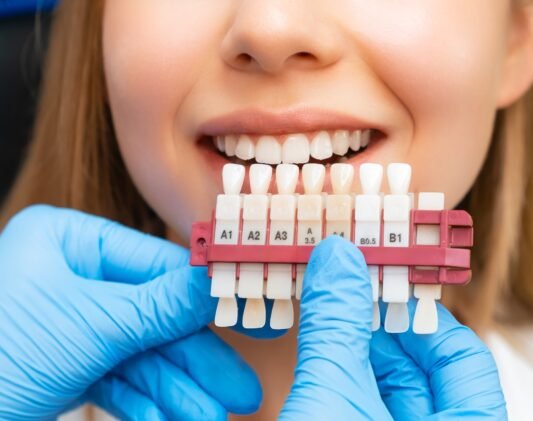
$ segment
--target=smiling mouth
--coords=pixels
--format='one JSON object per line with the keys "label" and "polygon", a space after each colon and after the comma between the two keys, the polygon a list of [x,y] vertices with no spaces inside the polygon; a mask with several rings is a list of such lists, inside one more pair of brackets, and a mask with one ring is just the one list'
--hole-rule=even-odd
{"label": "smiling mouth", "polygon": [[208,136],[202,136],[201,143],[206,147],[211,148],[230,162],[247,165],[257,163],[275,165],[282,163],[298,164],[315,163],[329,164],[345,162],[356,156],[364,153],[368,146],[381,140],[385,137],[384,133],[376,129],[365,129],[351,130],[338,129],[334,130],[322,130],[304,133],[276,134],[237,134],[231,133],[226,135]]}

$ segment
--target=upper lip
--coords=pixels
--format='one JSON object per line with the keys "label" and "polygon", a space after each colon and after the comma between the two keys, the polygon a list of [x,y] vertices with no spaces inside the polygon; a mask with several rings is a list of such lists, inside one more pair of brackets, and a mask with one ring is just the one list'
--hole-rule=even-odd
{"label": "upper lip", "polygon": [[274,112],[253,108],[249,108],[236,111],[210,119],[199,127],[199,136],[216,136],[232,134],[270,134],[275,135],[310,132],[321,130],[337,129],[342,130],[357,130],[372,129],[384,131],[378,124],[344,113],[314,108],[297,108],[279,112]]}

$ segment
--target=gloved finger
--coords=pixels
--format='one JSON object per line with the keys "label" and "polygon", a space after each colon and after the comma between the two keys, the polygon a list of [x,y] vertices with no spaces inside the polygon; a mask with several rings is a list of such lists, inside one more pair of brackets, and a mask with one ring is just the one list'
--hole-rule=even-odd
{"label": "gloved finger", "polygon": [[370,348],[370,358],[381,396],[390,413],[394,419],[410,419],[415,413],[422,418],[434,413],[432,392],[426,375],[418,366],[411,357],[407,355],[393,337],[382,329],[373,333]]}
{"label": "gloved finger", "polygon": [[125,382],[112,375],[107,375],[87,389],[86,396],[87,401],[93,403],[119,419],[124,420],[167,420],[165,416],[153,401]]}
{"label": "gloved finger", "polygon": [[305,356],[308,352],[312,355],[319,351],[322,355],[335,355],[335,360],[340,364],[351,365],[355,358],[365,365],[368,360],[371,331],[372,309],[371,287],[367,268],[363,256],[355,246],[338,236],[332,236],[320,242],[313,251],[305,274],[300,307],[299,356]]}
{"label": "gloved finger", "polygon": [[227,415],[226,411],[223,406],[207,393],[183,370],[160,355],[152,351],[135,356],[121,364],[113,370],[114,374],[124,379],[130,384],[154,401],[170,419],[219,420],[225,420]]}
{"label": "gloved finger", "polygon": [[381,399],[369,359],[369,345],[371,337],[372,307],[371,286],[367,267],[362,254],[353,244],[337,236],[332,236],[320,242],[313,251],[305,273],[300,309],[300,326],[298,338],[298,360],[295,375],[295,382],[283,410],[282,417],[305,416],[312,419],[316,413],[330,411],[331,419],[335,419],[336,412],[353,414],[353,418],[372,418],[379,414],[379,419],[391,419]]}
{"label": "gloved finger", "polygon": [[180,367],[204,390],[230,412],[240,414],[249,414],[255,412],[259,407],[262,397],[261,385],[253,369],[227,344],[209,329],[205,328],[197,333],[180,340],[158,348],[157,352],[164,356],[167,360]]}
{"label": "gloved finger", "polygon": [[[68,209],[63,209],[44,206],[38,206],[34,212],[42,212],[54,225],[58,247],[62,250],[65,260],[72,271],[81,277],[136,284],[148,281],[170,270],[184,266],[188,262],[189,253],[186,249],[164,240],[132,229],[107,219]],[[58,224],[59,219],[62,223]]]}
{"label": "gloved finger", "polygon": [[167,273],[149,282],[135,286],[126,284],[107,282],[80,282],[80,287],[73,291],[80,295],[71,300],[78,308],[91,309],[89,315],[80,315],[84,319],[90,316],[91,329],[95,332],[95,347],[107,350],[106,354],[115,356],[111,362],[113,366],[137,353],[184,337],[205,327],[213,320],[216,302],[209,294],[210,284],[206,268],[194,268],[187,266]]}
{"label": "gloved finger", "polygon": [[[428,376],[434,399],[436,412],[453,416],[455,409],[465,410],[469,408],[476,410],[477,415],[487,411],[495,415],[505,415],[505,402],[500,386],[498,372],[493,357],[486,346],[471,329],[460,324],[443,306],[438,304],[439,329],[436,333],[428,335],[417,335],[411,331],[393,336],[403,349]],[[412,320],[415,308],[415,302],[410,302],[409,307]]]}

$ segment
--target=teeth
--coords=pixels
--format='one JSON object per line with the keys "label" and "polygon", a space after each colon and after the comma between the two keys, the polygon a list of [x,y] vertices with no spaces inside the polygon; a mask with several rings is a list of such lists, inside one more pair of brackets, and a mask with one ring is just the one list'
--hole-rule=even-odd
{"label": "teeth", "polygon": [[334,194],[349,194],[352,184],[353,180],[354,172],[352,165],[348,164],[342,164],[336,163],[331,166],[330,174],[332,186]]}
{"label": "teeth", "polygon": [[240,194],[244,180],[245,174],[245,167],[241,165],[233,164],[226,164],[223,168],[223,183],[224,193],[227,195],[236,195]]}
{"label": "teeth", "polygon": [[216,136],[213,141],[216,148],[221,152],[225,152],[225,140],[224,136]]}
{"label": "teeth", "polygon": [[350,144],[350,148],[354,151],[358,151],[359,150],[361,146],[361,142],[362,132],[361,130],[357,130],[352,133],[349,140]]}
{"label": "teeth", "polygon": [[277,189],[279,194],[293,194],[296,188],[297,182],[298,182],[299,170],[298,166],[293,164],[281,164],[276,167],[276,181]]}
{"label": "teeth", "polygon": [[310,150],[310,154],[313,158],[321,160],[330,158],[333,153],[331,139],[329,134],[325,131],[321,131],[314,137],[311,143]]}
{"label": "teeth", "polygon": [[399,195],[403,195],[408,193],[409,186],[411,178],[411,166],[407,164],[401,163],[393,163],[388,165],[387,171],[387,175],[389,186],[391,194]]}
{"label": "teeth", "polygon": [[310,149],[309,142],[306,136],[302,134],[296,134],[294,135],[289,135],[285,141],[282,148],[282,159],[283,163],[292,163],[296,164],[307,163],[309,160],[310,153]]}
{"label": "teeth", "polygon": [[255,147],[255,157],[257,162],[267,164],[273,165],[280,164],[282,159],[282,153],[281,146],[278,142],[275,137],[269,136],[261,136],[258,141]]}
{"label": "teeth", "polygon": [[332,142],[332,148],[334,154],[342,156],[347,153],[350,146],[350,135],[349,131],[345,130],[339,130],[335,131]]}
{"label": "teeth", "polygon": [[243,160],[249,160],[255,158],[255,146],[253,142],[249,136],[245,135],[241,135],[238,140],[236,148],[235,153],[237,157]]}
{"label": "teeth", "polygon": [[325,176],[325,167],[320,164],[307,164],[303,166],[302,172],[302,176],[304,187],[305,194],[319,194],[322,192]]}
{"label": "teeth", "polygon": [[244,134],[238,135],[215,136],[212,140],[215,148],[229,157],[235,156],[246,161],[254,159],[258,163],[277,165],[281,163],[303,164],[308,163],[311,157],[318,160],[327,160],[335,154],[342,160],[350,149],[356,152],[368,145],[371,138],[371,129],[354,131],[344,130],[329,131],[323,130],[315,134],[312,138],[306,134],[300,133],[285,135],[281,139],[272,135],[253,136]]}
{"label": "teeth", "polygon": [[235,154],[237,143],[237,136],[231,135],[227,136],[225,136],[225,152],[228,157],[232,157],[236,155]]}
{"label": "teeth", "polygon": [[272,168],[270,165],[260,164],[253,164],[250,168],[249,179],[250,177],[250,185],[252,194],[258,194],[263,195],[268,193],[269,188],[272,176]]}
{"label": "teeth", "polygon": [[365,195],[379,194],[382,182],[383,174],[383,167],[378,164],[369,163],[365,163],[360,166],[360,179],[362,190]]}
{"label": "teeth", "polygon": [[363,148],[367,146],[368,146],[370,139],[371,131],[369,130],[365,130],[362,132],[361,139],[361,147]]}

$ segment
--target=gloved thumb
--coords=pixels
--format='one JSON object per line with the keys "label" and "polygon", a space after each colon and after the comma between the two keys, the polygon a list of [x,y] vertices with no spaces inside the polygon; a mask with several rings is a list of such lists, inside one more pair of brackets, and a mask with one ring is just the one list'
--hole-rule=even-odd
{"label": "gloved thumb", "polygon": [[299,334],[299,351],[300,361],[315,355],[334,356],[335,361],[340,364],[347,364],[356,359],[366,363],[369,356],[369,346],[371,337],[372,305],[371,285],[367,267],[362,254],[355,245],[337,236],[331,236],[321,242],[313,251],[306,270],[302,292]]}
{"label": "gloved thumb", "polygon": [[[371,418],[379,412],[388,417],[381,399],[372,399],[371,396],[380,397],[369,359],[369,349],[371,337],[372,311],[372,300],[371,285],[367,267],[362,254],[355,245],[337,236],[332,236],[320,242],[313,251],[305,273],[301,301],[300,320],[298,340],[298,358],[294,384],[285,406],[282,416],[290,414],[289,419],[296,414],[312,418],[326,408],[345,407],[350,406],[349,410],[338,412],[354,414],[354,408],[359,416]],[[353,402],[361,402],[365,404],[358,408],[354,407]]]}

